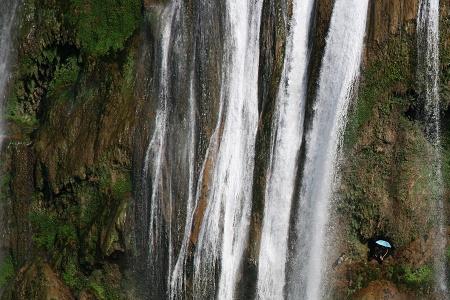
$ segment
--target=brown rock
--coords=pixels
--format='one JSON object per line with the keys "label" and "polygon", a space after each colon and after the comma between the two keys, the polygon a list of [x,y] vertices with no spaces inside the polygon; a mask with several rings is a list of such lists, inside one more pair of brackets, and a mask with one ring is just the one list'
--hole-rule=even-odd
{"label": "brown rock", "polygon": [[364,300],[381,300],[379,299],[388,300],[407,300],[412,298],[400,292],[397,288],[391,281],[382,281],[374,281],[369,284],[366,288],[362,289],[353,296],[353,299]]}
{"label": "brown rock", "polygon": [[434,252],[434,245],[436,241],[436,231],[431,231],[430,233],[415,240],[410,243],[402,248],[398,249],[397,253],[395,257],[400,263],[410,265],[415,268],[419,268],[433,260]]}
{"label": "brown rock", "polygon": [[375,42],[380,43],[386,40],[390,34],[397,34],[402,27],[404,27],[408,30],[411,24],[415,19],[417,14],[417,1],[413,0],[381,0],[377,1],[372,1],[369,14],[370,32],[370,40]]}
{"label": "brown rock", "polygon": [[68,288],[58,277],[48,264],[43,262],[36,262],[25,266],[21,269],[16,277],[12,287],[9,291],[6,291],[1,300],[28,300],[32,299],[37,300],[73,300],[75,299]]}
{"label": "brown rock", "polygon": [[80,295],[79,300],[96,300],[97,298],[93,295],[92,294],[90,291],[86,290],[85,290],[80,293]]}
{"label": "brown rock", "polygon": [[145,0],[143,1],[145,9],[150,9],[155,6],[161,4],[165,2],[165,0]]}

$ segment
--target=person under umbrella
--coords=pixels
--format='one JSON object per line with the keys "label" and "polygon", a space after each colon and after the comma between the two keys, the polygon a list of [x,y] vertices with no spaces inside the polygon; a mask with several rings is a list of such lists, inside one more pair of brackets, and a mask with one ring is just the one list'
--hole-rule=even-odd
{"label": "person under umbrella", "polygon": [[369,260],[373,259],[377,259],[378,263],[382,264],[385,259],[390,255],[393,249],[393,248],[392,244],[385,239],[383,238],[373,238],[375,239],[370,240],[368,245],[369,247]]}

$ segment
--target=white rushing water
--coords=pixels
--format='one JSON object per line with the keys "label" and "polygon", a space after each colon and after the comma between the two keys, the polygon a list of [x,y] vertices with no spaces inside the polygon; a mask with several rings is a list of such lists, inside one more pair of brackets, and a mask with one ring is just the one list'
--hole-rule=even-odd
{"label": "white rushing water", "polygon": [[298,0],[293,3],[293,12],[285,59],[280,88],[278,92],[276,108],[274,115],[271,142],[271,154],[266,186],[264,216],[259,258],[258,273],[257,294],[259,299],[282,299],[284,294],[285,278],[285,270],[291,205],[297,172],[297,158],[302,141],[305,104],[306,100],[308,67],[310,50],[309,43],[309,34],[314,4],[314,0]]}
{"label": "white rushing water", "polygon": [[313,300],[323,298],[325,290],[324,275],[326,260],[325,242],[329,213],[329,205],[333,196],[333,191],[335,180],[339,146],[341,142],[346,123],[346,117],[349,103],[353,93],[353,88],[358,79],[366,26],[368,4],[368,0],[336,0],[333,11],[321,68],[317,96],[314,106],[314,113],[311,130],[308,134],[306,142],[306,154],[303,178],[300,195],[300,205],[296,228],[298,235],[298,249],[296,265],[293,269],[295,273],[292,279],[297,281],[293,286],[289,296],[292,299],[304,299]]}
{"label": "white rushing water", "polygon": [[[143,201],[147,201],[146,197],[150,198],[150,222],[148,235],[149,251],[148,256],[150,260],[148,264],[154,268],[153,272],[158,272],[158,268],[153,265],[155,262],[160,263],[162,246],[164,242],[166,231],[163,225],[163,209],[168,206],[170,216],[171,214],[171,195],[164,195],[163,167],[165,156],[165,149],[167,125],[168,103],[169,92],[168,88],[170,79],[169,68],[169,56],[170,44],[172,37],[172,24],[179,8],[179,1],[175,0],[168,6],[164,10],[161,15],[161,30],[160,43],[161,58],[159,92],[159,106],[157,110],[155,121],[155,128],[151,139],[146,151],[142,180],[143,192],[151,191],[151,195],[144,195]],[[148,182],[148,177],[150,171],[152,180],[150,188]],[[163,204],[164,198],[169,198],[168,204]],[[169,269],[173,263],[169,261]],[[170,244],[168,252],[172,251]],[[171,234],[171,227],[167,231]],[[171,237],[169,236],[169,243],[171,243]],[[169,258],[173,257],[170,252]]]}
{"label": "white rushing water", "polygon": [[440,299],[449,299],[447,281],[445,257],[445,250],[447,242],[446,221],[444,202],[444,186],[442,174],[442,165],[440,131],[440,115],[441,111],[440,107],[439,86],[439,0],[421,0],[419,6],[417,25],[418,43],[418,75],[419,85],[424,86],[425,106],[424,112],[426,133],[432,145],[433,171],[433,176],[431,184],[433,194],[436,207],[434,214],[437,218],[438,231],[436,237],[435,247],[436,255],[435,263],[436,275],[436,290],[439,295]]}
{"label": "white rushing water", "polygon": [[259,32],[262,4],[262,0],[226,0],[226,7],[225,54],[221,95],[223,120],[219,120],[216,131],[222,131],[219,148],[214,163],[213,177],[204,218],[200,231],[196,252],[194,258],[194,298],[201,298],[205,296],[208,289],[214,288],[215,278],[219,261],[220,265],[219,285],[217,299],[233,299],[248,232],[251,203],[251,194],[254,163],[255,142],[258,116],[257,86],[259,55]]}
{"label": "white rushing water", "polygon": [[190,123],[189,137],[190,143],[188,151],[189,167],[189,186],[185,228],[180,251],[170,278],[169,295],[169,299],[185,299],[185,290],[186,278],[185,269],[188,249],[193,221],[198,200],[198,193],[194,190],[195,182],[195,159],[196,127],[196,117],[195,119],[196,105],[193,78],[193,74],[191,74],[190,90],[189,95],[189,101],[190,105],[189,112],[189,125]]}

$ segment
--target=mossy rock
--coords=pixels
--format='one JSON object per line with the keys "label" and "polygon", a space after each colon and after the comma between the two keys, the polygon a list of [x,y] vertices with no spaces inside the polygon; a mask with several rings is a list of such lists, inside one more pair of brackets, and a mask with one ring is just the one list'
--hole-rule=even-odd
{"label": "mossy rock", "polygon": [[72,15],[68,16],[72,24],[74,24],[76,29],[76,37],[82,48],[87,54],[99,56],[113,53],[124,48],[125,43],[132,35],[138,26],[141,16],[141,1],[137,0],[70,0]]}

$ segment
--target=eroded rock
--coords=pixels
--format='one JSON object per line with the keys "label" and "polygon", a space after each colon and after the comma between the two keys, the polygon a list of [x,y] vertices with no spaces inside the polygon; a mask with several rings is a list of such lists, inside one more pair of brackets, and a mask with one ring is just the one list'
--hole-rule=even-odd
{"label": "eroded rock", "polygon": [[41,262],[38,261],[27,265],[20,270],[9,290],[4,293],[2,300],[28,300],[32,299],[37,300],[75,300],[68,287],[62,282],[58,276],[47,263]]}

